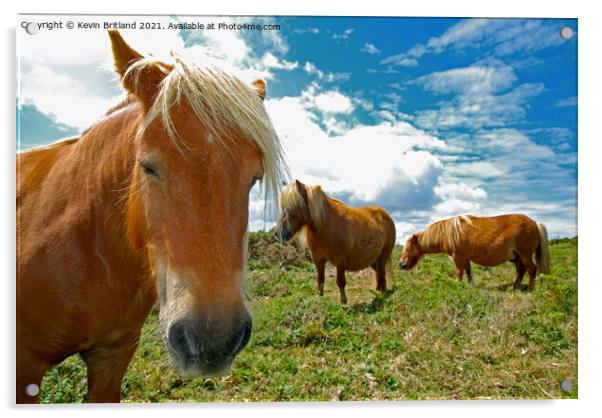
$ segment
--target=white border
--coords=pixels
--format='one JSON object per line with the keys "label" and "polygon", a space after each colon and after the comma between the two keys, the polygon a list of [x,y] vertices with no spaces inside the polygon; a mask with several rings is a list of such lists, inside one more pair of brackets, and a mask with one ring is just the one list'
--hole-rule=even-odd
{"label": "white border", "polygon": [[[162,417],[166,414],[197,417],[201,414],[212,417],[241,415],[264,418],[286,414],[288,418],[325,414],[339,416],[397,416],[401,413],[411,416],[481,417],[504,417],[531,414],[559,417],[590,415],[601,407],[597,402],[602,374],[600,363],[601,342],[600,331],[602,278],[596,263],[601,247],[598,239],[602,234],[598,217],[602,213],[599,196],[602,164],[598,162],[601,138],[599,130],[601,89],[600,89],[602,17],[594,2],[559,1],[529,2],[522,0],[503,0],[496,2],[461,0],[428,0],[396,2],[376,0],[354,4],[349,0],[309,0],[294,2],[272,0],[199,2],[171,0],[159,4],[127,2],[120,0],[104,0],[96,2],[43,1],[23,0],[18,2],[3,1],[0,15],[4,37],[2,74],[3,90],[2,111],[5,133],[0,153],[2,157],[2,216],[0,222],[4,293],[2,332],[2,376],[0,383],[1,404],[8,415],[80,416],[84,413],[101,417],[113,411],[131,416]],[[35,13],[56,13],[126,14],[281,15],[340,15],[343,11],[346,16],[376,15],[425,16],[550,17],[579,17],[578,37],[579,48],[579,276],[579,400],[534,402],[526,401],[458,401],[321,404],[317,403],[163,405],[133,405],[101,407],[81,406],[54,406],[39,408],[14,407],[14,296],[15,252],[14,205],[15,83],[15,25],[17,13]]]}

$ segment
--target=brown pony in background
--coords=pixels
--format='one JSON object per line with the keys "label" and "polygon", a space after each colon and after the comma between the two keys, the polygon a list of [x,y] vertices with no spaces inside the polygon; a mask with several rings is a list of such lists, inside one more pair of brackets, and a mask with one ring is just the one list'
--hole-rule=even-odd
{"label": "brown pony in background", "polygon": [[307,186],[297,180],[294,184],[286,185],[279,196],[279,203],[281,214],[276,230],[282,239],[287,240],[300,233],[306,241],[317,269],[318,294],[323,295],[326,262],[332,263],[337,269],[336,283],[339,288],[341,303],[347,304],[345,270],[357,271],[370,267],[376,272],[376,289],[381,292],[386,291],[386,276],[392,277],[391,256],[396,237],[396,231],[394,222],[384,209],[374,206],[355,208],[349,207],[339,200],[328,197],[319,186]]}
{"label": "brown pony in background", "polygon": [[[546,227],[522,214],[511,214],[492,217],[459,216],[433,223],[423,231],[413,235],[406,242],[399,263],[401,269],[409,270],[415,266],[424,254],[445,253],[451,257],[456,267],[458,281],[462,280],[465,271],[470,283],[472,280],[470,261],[485,266],[496,266],[507,261],[514,263],[516,270],[516,278],[513,285],[514,290],[519,289],[525,272],[529,274],[528,290],[533,291],[536,277],[539,273],[550,274],[550,260]],[[532,261],[535,254],[535,263]]]}
{"label": "brown pony in background", "polygon": [[127,45],[117,31],[109,31],[115,67],[129,96],[79,137],[17,154],[17,334],[16,397],[18,403],[37,402],[39,386],[47,369],[78,352],[87,365],[89,402],[119,402],[122,379],[138,344],[141,328],[152,306],[159,300],[162,335],[173,362],[185,377],[227,373],[233,360],[250,339],[252,322],[241,291],[245,264],[249,193],[255,181],[263,178],[267,196],[278,192],[284,168],[280,144],[264,108],[265,85],[261,79],[249,85],[215,67],[188,63],[177,56],[172,65],[144,57]]}

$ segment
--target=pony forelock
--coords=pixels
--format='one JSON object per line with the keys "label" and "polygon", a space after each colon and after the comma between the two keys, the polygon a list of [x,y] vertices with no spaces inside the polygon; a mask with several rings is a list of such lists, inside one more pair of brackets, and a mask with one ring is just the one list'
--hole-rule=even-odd
{"label": "pony forelock", "polygon": [[265,193],[266,202],[275,200],[283,180],[288,179],[288,171],[284,158],[280,141],[267,114],[262,100],[254,88],[233,75],[226,72],[214,65],[188,62],[178,56],[174,56],[175,63],[167,64],[152,58],[145,58],[132,63],[124,77],[131,77],[136,84],[146,69],[158,65],[171,70],[159,86],[153,103],[140,127],[139,135],[143,134],[152,122],[160,118],[166,132],[176,148],[185,154],[187,146],[178,135],[170,115],[170,109],[184,98],[199,120],[214,137],[223,142],[224,147],[229,145],[224,138],[231,138],[232,132],[238,132],[248,141],[256,146],[263,153],[264,177],[262,182]]}
{"label": "pony forelock", "polygon": [[301,210],[306,207],[309,213],[311,220],[316,224],[321,224],[325,221],[326,211],[326,201],[327,197],[320,186],[306,186],[307,198],[307,204],[304,200],[295,183],[285,185],[279,196],[279,206],[281,211],[286,211],[295,212]]}

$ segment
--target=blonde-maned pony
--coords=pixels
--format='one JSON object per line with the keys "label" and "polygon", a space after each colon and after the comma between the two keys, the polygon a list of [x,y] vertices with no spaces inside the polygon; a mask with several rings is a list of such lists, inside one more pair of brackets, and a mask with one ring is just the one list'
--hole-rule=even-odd
{"label": "blonde-maned pony", "polygon": [[480,217],[469,215],[458,216],[433,223],[423,231],[413,235],[406,242],[399,263],[401,269],[409,270],[415,266],[424,254],[445,253],[451,257],[456,267],[458,281],[462,280],[465,271],[470,283],[472,280],[470,261],[485,266],[496,266],[507,261],[514,263],[516,270],[516,278],[513,285],[514,290],[519,289],[525,272],[529,274],[528,290],[532,292],[537,274],[550,274],[550,258],[546,227],[522,214],[511,214],[492,217]]}
{"label": "blonde-maned pony", "polygon": [[17,154],[17,336],[16,395],[18,403],[38,402],[38,394],[26,388],[40,385],[47,369],[78,352],[87,365],[89,402],[119,402],[122,378],[137,347],[141,328],[151,308],[159,301],[161,334],[173,363],[184,377],[227,373],[235,357],[248,343],[253,328],[243,291],[250,190],[256,181],[264,182],[267,202],[276,195],[286,171],[279,140],[264,108],[265,83],[259,79],[250,85],[218,68],[175,57],[172,64],[145,57],[130,47],[117,31],[109,31],[115,68],[129,97],[108,112],[103,119],[77,137]]}
{"label": "blonde-maned pony", "polygon": [[336,282],[339,289],[341,303],[347,304],[345,270],[357,271],[370,267],[376,272],[376,289],[383,293],[386,289],[386,276],[392,277],[391,256],[396,237],[396,232],[394,222],[384,209],[374,206],[355,208],[349,207],[342,202],[326,195],[320,186],[307,186],[297,180],[296,182],[285,186],[279,197],[279,205],[281,213],[276,230],[282,239],[287,240],[297,236],[306,242],[317,269],[317,282],[319,295],[323,295],[326,262],[333,264],[337,270]]}

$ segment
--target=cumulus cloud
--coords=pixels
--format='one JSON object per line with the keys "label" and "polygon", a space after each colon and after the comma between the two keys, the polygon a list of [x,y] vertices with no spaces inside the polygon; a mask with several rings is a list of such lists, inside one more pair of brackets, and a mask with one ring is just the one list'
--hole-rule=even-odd
{"label": "cumulus cloud", "polygon": [[[353,126],[343,126],[333,137],[321,125],[320,113],[314,113],[318,101],[301,96],[267,100],[265,105],[283,142],[293,176],[309,184],[320,184],[327,192],[352,204],[378,204],[392,211],[423,209],[439,200],[434,190],[444,167],[434,151],[446,149],[445,143],[405,122],[388,123],[384,121],[374,125],[357,124]],[[315,97],[335,97],[332,93],[314,92]],[[348,100],[340,100],[346,104]]]}
{"label": "cumulus cloud", "polygon": [[[121,93],[118,79],[114,72],[109,39],[105,31],[75,30],[68,31],[45,31],[37,36],[20,36],[19,63],[19,86],[18,95],[21,102],[31,103],[43,113],[55,115],[57,121],[80,129],[84,129],[101,117],[107,109],[117,102]],[[169,48],[161,46],[169,45],[173,48],[183,47],[183,41],[175,34],[154,32],[143,35],[138,31],[124,32],[126,39],[142,53],[153,50],[158,57],[168,56]],[[94,21],[93,17],[82,16],[81,21]],[[34,20],[38,17],[30,17]]]}
{"label": "cumulus cloud", "polygon": [[349,113],[353,110],[353,106],[351,100],[346,96],[336,91],[328,91],[330,92],[321,93],[314,97],[313,98],[313,102],[316,108],[323,112],[330,113]]}
{"label": "cumulus cloud", "polygon": [[270,68],[277,69],[286,70],[288,71],[296,69],[298,66],[298,62],[295,61],[293,62],[282,59],[283,60],[279,59],[269,52],[266,52],[262,58],[261,62],[265,68],[270,69]]}

